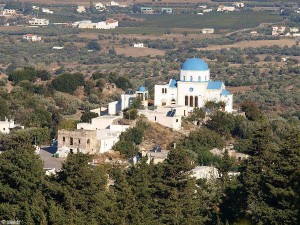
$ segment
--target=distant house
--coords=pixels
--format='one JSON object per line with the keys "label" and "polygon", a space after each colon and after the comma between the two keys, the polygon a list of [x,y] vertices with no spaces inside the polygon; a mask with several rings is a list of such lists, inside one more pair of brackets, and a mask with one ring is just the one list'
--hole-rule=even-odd
{"label": "distant house", "polygon": [[119,6],[119,3],[115,2],[116,1],[111,1],[110,4],[110,6]]}
{"label": "distant house", "polygon": [[204,9],[203,12],[212,12],[212,9]]}
{"label": "distant house", "polygon": [[203,34],[213,34],[214,32],[214,28],[203,28],[202,31]]}
{"label": "distant house", "polygon": [[48,14],[52,14],[55,13],[47,8],[42,8],[42,12]]}
{"label": "distant house", "polygon": [[16,15],[16,10],[12,9],[4,9],[2,13],[3,16],[12,16]]}
{"label": "distant house", "polygon": [[251,31],[250,34],[253,35],[257,35],[259,33],[256,31]]}
{"label": "distant house", "polygon": [[135,43],[134,42],[133,47],[138,48],[144,48],[144,44],[142,43]]}
{"label": "distant house", "polygon": [[198,166],[191,170],[191,174],[190,176],[195,178],[197,179],[201,179],[214,180],[218,178],[220,178],[220,176],[216,167],[210,166]]}
{"label": "distant house", "polygon": [[293,37],[300,37],[300,33],[293,33]]}
{"label": "distant house", "polygon": [[[64,157],[70,153],[78,153],[78,152],[94,154],[101,154],[106,152],[112,150],[113,146],[118,142],[120,134],[130,127],[127,125],[122,125],[116,124],[117,120],[122,117],[116,116],[109,116],[101,116],[94,118],[88,123],[79,123],[76,130],[58,130],[58,149],[57,153],[60,157]],[[97,112],[101,110],[100,109],[96,109]]]}
{"label": "distant house", "polygon": [[113,19],[109,19],[105,21],[103,21],[96,23],[95,28],[96,29],[115,29],[118,25],[118,21]]}
{"label": "distant house", "polygon": [[24,129],[24,126],[18,125],[20,124],[16,124],[15,125],[14,120],[10,120],[6,118],[5,119],[4,121],[0,121],[0,133],[9,134],[12,128],[13,129],[19,127],[22,129]]}
{"label": "distant house", "polygon": [[273,26],[272,29],[272,35],[274,36],[283,35],[286,29],[286,27],[284,26]]}
{"label": "distant house", "polygon": [[104,4],[99,2],[100,3],[96,3],[95,6],[96,10],[100,11],[104,11],[106,8]]}
{"label": "distant house", "polygon": [[233,4],[235,5],[235,6],[239,8],[242,8],[246,5],[242,2],[237,2]]}
{"label": "distant house", "polygon": [[49,20],[47,19],[31,18],[33,19],[29,21],[29,24],[33,26],[45,26],[49,25]]}
{"label": "distant house", "polygon": [[34,10],[38,10],[41,9],[37,6],[32,6],[32,9]]}
{"label": "distant house", "polygon": [[146,14],[153,14],[154,12],[153,8],[149,7],[141,7],[141,13]]}
{"label": "distant house", "polygon": [[161,13],[164,14],[172,14],[173,12],[172,8],[161,8]]}
{"label": "distant house", "polygon": [[82,13],[86,12],[86,10],[84,6],[78,6],[77,11],[78,13]]}
{"label": "distant house", "polygon": [[64,48],[64,46],[55,46],[51,48],[54,50],[60,50]]}
{"label": "distant house", "polygon": [[231,11],[235,11],[235,7],[233,6],[228,6],[220,5],[217,9],[218,12],[228,11],[227,12]]}
{"label": "distant house", "polygon": [[27,40],[28,41],[37,42],[42,40],[42,38],[41,37],[34,34],[25,34],[27,35],[23,35],[23,39]]}
{"label": "distant house", "polygon": [[161,147],[157,146],[159,147],[155,147],[151,150],[147,152],[147,159],[148,157],[147,163],[150,163],[152,160],[153,164],[155,164],[160,163],[167,159],[169,152],[169,150],[163,150]]}
{"label": "distant house", "polygon": [[291,27],[290,30],[291,33],[295,33],[299,32],[299,28],[295,27]]}

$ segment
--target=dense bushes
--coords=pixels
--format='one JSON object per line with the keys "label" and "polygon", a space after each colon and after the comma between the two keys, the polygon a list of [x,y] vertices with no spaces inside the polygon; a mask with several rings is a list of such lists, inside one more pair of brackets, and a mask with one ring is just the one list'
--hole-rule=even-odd
{"label": "dense bushes", "polygon": [[53,80],[52,83],[53,87],[58,91],[65,92],[72,94],[74,93],[76,89],[80,86],[84,86],[85,83],[83,75],[79,73],[69,74],[71,73],[65,73],[61,75],[60,75]]}
{"label": "dense bushes", "polygon": [[36,70],[35,68],[29,67],[24,67],[24,68],[19,70],[15,70],[10,73],[8,77],[8,80],[13,81],[15,85],[16,84],[23,80],[34,81],[38,78],[41,78],[42,81],[49,80],[51,76],[49,72],[45,70]]}

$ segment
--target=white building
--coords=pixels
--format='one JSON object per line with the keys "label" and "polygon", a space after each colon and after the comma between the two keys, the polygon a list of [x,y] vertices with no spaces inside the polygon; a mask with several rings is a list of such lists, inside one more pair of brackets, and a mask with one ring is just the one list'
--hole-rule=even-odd
{"label": "white building", "polygon": [[142,151],[142,157],[146,157],[148,158],[147,162],[149,165],[151,161],[153,164],[157,164],[162,162],[167,159],[167,157],[170,151],[168,150],[164,150],[159,146],[155,146],[150,150],[146,151]]}
{"label": "white building", "polygon": [[217,168],[216,168],[212,166],[198,166],[191,170],[191,174],[190,176],[195,178],[198,179],[202,179],[213,180],[219,178],[220,176],[218,172]]}
{"label": "white building", "polygon": [[3,16],[12,16],[16,15],[16,10],[12,9],[4,9],[2,13]]}
{"label": "white building", "polygon": [[203,12],[207,13],[208,12],[212,12],[212,9],[208,8],[210,9],[203,9]]}
{"label": "white building", "polygon": [[70,130],[58,130],[58,149],[57,154],[61,157],[66,157],[70,153],[76,153],[78,152],[94,154],[101,154],[106,152],[112,150],[113,146],[119,141],[119,136],[131,126],[127,125],[120,125],[115,122],[122,117],[118,116],[109,116],[100,116],[92,119],[90,123],[81,123],[77,124],[77,129],[69,131]]}
{"label": "white building", "polygon": [[168,84],[155,85],[154,92],[155,96],[154,101],[154,106],[187,106],[189,111],[191,111],[195,108],[200,108],[204,106],[207,101],[224,102],[225,106],[224,110],[227,112],[233,112],[233,95],[226,90],[223,81],[214,81],[210,80],[210,71],[208,65],[202,60],[198,58],[190,58],[184,62],[181,68],[179,78],[179,80],[171,79]]}
{"label": "white building", "polygon": [[42,12],[48,14],[52,14],[55,13],[47,8],[42,8]]}
{"label": "white building", "polygon": [[146,110],[139,110],[139,115],[143,115],[150,121],[156,123],[158,123],[173,130],[180,130],[182,127],[182,117],[183,117],[187,116],[188,112],[188,107],[186,106],[177,106],[172,106],[166,107],[158,106],[156,109],[152,110],[144,109]]}
{"label": "white building", "polygon": [[281,35],[284,34],[284,33],[286,29],[286,27],[284,26],[273,26],[272,29],[272,35],[275,36]]}
{"label": "white building", "polygon": [[119,6],[119,3],[115,2],[116,1],[111,1],[110,4],[110,6]]}
{"label": "white building", "polygon": [[42,38],[41,37],[34,34],[25,34],[27,35],[23,35],[23,39],[27,40],[28,41],[37,42],[42,40]]}
{"label": "white building", "polygon": [[137,91],[129,90],[127,90],[123,95],[122,93],[121,98],[119,101],[115,101],[108,104],[108,114],[111,115],[115,115],[119,113],[123,110],[130,107],[131,103],[133,99],[139,97],[141,100],[142,105],[146,108],[148,107],[148,96],[149,96],[148,92],[144,86],[140,86]]}
{"label": "white building", "polygon": [[98,29],[116,29],[114,28],[118,27],[118,21],[113,19],[109,19],[105,21],[103,21],[96,23],[95,28]]}
{"label": "white building", "polygon": [[291,27],[290,30],[291,33],[295,33],[299,32],[299,28],[295,27]]}
{"label": "white building", "polygon": [[33,26],[45,26],[49,25],[49,20],[47,19],[31,18],[33,19],[29,21],[29,24]]}
{"label": "white building", "polygon": [[15,125],[14,120],[10,120],[6,118],[5,119],[4,121],[0,121],[0,133],[9,134],[11,130],[12,129],[17,127],[21,127],[19,128],[24,129],[24,126],[18,125],[20,124],[16,124]]}
{"label": "white building", "polygon": [[202,31],[203,34],[213,34],[214,32],[214,28],[203,28]]}
{"label": "white building", "polygon": [[233,6],[228,6],[220,5],[217,9],[218,12],[228,11],[227,12],[235,11],[235,7]]}
{"label": "white building", "polygon": [[133,47],[138,48],[144,48],[144,44],[142,43],[135,43],[134,42]]}
{"label": "white building", "polygon": [[78,6],[77,11],[78,13],[82,13],[86,12],[86,10],[84,6]]}
{"label": "white building", "polygon": [[100,3],[96,3],[95,6],[96,10],[100,11],[104,11],[106,8],[104,4],[99,2]]}
{"label": "white building", "polygon": [[74,27],[77,27],[83,29],[115,29],[118,25],[118,21],[113,19],[108,19],[108,20],[95,23],[91,22],[93,21],[87,20],[75,22],[71,25]]}
{"label": "white building", "polygon": [[239,8],[242,8],[246,5],[242,2],[237,2],[233,4],[235,5],[235,6]]}

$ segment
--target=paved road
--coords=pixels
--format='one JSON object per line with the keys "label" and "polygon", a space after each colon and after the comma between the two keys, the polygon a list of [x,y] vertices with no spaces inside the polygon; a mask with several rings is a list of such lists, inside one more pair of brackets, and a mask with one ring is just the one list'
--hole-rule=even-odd
{"label": "paved road", "polygon": [[56,151],[56,147],[42,147],[39,153],[39,154],[41,158],[44,162],[44,168],[55,168],[56,172],[57,171],[61,169],[62,162],[66,159],[60,158],[58,158],[52,157],[53,153]]}

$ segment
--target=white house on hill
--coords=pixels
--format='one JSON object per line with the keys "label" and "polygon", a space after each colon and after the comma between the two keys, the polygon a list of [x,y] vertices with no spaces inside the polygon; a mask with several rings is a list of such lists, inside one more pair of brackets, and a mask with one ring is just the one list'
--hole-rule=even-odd
{"label": "white house on hill", "polygon": [[195,108],[200,108],[204,106],[207,101],[223,102],[226,104],[224,110],[227,112],[233,112],[233,95],[227,91],[223,82],[221,81],[212,81],[210,78],[210,71],[208,65],[202,60],[198,58],[190,58],[183,63],[180,72],[179,79],[171,79],[168,84],[155,85],[154,92],[155,96],[154,101],[154,106],[187,106],[190,112]]}

